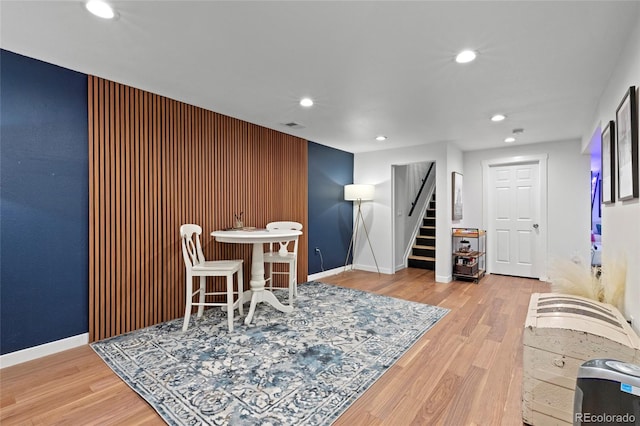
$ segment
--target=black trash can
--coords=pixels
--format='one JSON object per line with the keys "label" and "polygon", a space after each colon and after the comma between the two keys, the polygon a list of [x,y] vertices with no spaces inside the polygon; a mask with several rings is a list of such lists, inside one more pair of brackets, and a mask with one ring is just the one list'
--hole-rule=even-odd
{"label": "black trash can", "polygon": [[595,359],[583,363],[578,372],[574,402],[574,426],[623,425],[640,425],[640,366],[611,359]]}

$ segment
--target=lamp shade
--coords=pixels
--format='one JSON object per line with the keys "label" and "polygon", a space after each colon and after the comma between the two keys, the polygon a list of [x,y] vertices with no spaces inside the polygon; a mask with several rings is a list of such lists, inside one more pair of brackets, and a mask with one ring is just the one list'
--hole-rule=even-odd
{"label": "lamp shade", "polygon": [[360,200],[362,201],[373,200],[374,190],[374,185],[364,184],[350,184],[344,186],[344,200],[351,201]]}

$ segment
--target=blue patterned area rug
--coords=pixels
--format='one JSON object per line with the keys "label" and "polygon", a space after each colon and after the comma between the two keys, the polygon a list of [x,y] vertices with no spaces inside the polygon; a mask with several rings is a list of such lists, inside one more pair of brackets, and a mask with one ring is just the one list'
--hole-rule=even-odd
{"label": "blue patterned area rug", "polygon": [[447,313],[447,309],[315,282],[300,284],[294,310],[291,314],[282,313],[265,304],[258,304],[252,325],[246,326],[236,314],[234,332],[228,333],[225,314],[219,308],[207,309],[201,319],[193,319],[187,332],[181,332],[182,318],[91,344],[92,348],[128,385],[145,399],[167,423],[174,425],[257,425],[327,425],[333,422],[428,330]]}

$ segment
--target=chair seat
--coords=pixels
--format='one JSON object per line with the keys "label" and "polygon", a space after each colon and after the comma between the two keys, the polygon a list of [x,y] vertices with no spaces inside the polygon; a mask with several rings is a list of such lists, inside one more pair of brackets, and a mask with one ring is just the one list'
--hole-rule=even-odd
{"label": "chair seat", "polygon": [[206,261],[200,264],[192,266],[193,271],[205,271],[209,270],[218,271],[234,271],[242,267],[242,260],[221,260],[217,261]]}

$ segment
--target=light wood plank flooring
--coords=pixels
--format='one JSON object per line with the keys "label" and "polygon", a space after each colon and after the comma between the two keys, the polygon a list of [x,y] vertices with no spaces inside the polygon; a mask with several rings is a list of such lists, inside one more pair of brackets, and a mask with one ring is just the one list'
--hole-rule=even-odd
{"label": "light wood plank flooring", "polygon": [[[522,331],[530,294],[549,291],[549,286],[536,280],[490,275],[477,284],[457,281],[447,284],[434,283],[434,272],[409,268],[392,275],[382,275],[360,271],[351,271],[324,278],[323,282],[449,308],[451,312],[427,333],[360,398],[336,421],[335,425],[521,425],[522,347]],[[60,424],[78,425],[105,424],[164,424],[153,409],[115,375],[87,345],[36,360],[0,370],[0,421],[1,425]]]}

